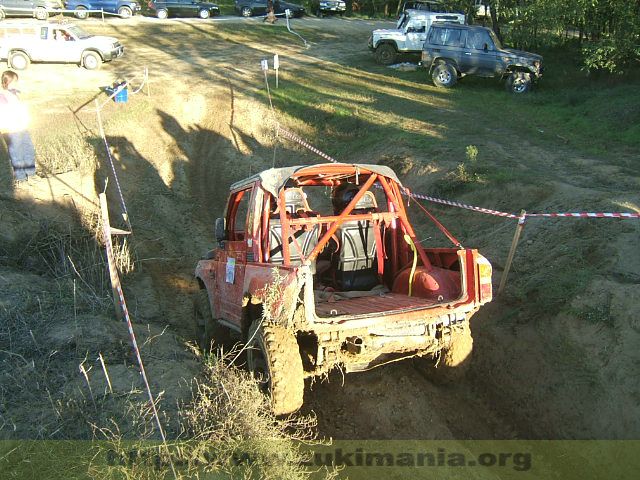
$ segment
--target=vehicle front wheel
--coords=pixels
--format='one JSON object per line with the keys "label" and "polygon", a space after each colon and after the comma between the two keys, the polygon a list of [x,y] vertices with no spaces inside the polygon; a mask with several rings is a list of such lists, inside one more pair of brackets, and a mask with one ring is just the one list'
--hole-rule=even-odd
{"label": "vehicle front wheel", "polygon": [[297,341],[295,335],[290,331],[278,325],[263,324],[262,320],[256,320],[251,326],[248,337],[252,342],[248,344],[247,359],[248,367],[259,384],[264,393],[270,397],[272,409],[275,415],[286,415],[296,411],[303,405],[304,385],[304,371]]}
{"label": "vehicle front wheel", "polygon": [[214,317],[209,299],[207,289],[200,289],[194,298],[194,305],[193,309],[196,332],[196,337],[198,344],[203,351],[209,351],[212,346],[212,341],[216,345],[223,347],[231,346],[231,337],[229,329],[222,326]]}
{"label": "vehicle front wheel", "polygon": [[10,52],[8,59],[8,63],[9,67],[15,70],[24,70],[28,67],[30,63],[30,59],[26,53],[17,51],[19,52]]}
{"label": "vehicle front wheel", "polygon": [[449,88],[454,86],[457,81],[457,72],[455,68],[450,64],[446,63],[438,63],[434,68],[432,72],[432,79],[434,84],[439,87]]}
{"label": "vehicle front wheel", "polygon": [[531,90],[532,84],[531,74],[524,72],[514,72],[509,75],[506,81],[505,88],[510,92],[514,94],[523,94],[527,93]]}
{"label": "vehicle front wheel", "polygon": [[157,9],[156,15],[158,19],[167,19],[168,17],[168,11],[165,9],[159,9],[158,11]]}
{"label": "vehicle front wheel", "polygon": [[94,70],[99,69],[102,63],[102,59],[98,53],[94,52],[88,52],[83,55],[82,64],[87,70]]}
{"label": "vehicle front wheel", "polygon": [[201,9],[198,14],[199,18],[204,19],[205,19],[209,18],[210,14],[209,10],[205,9]]}
{"label": "vehicle front wheel", "polygon": [[241,16],[246,17],[251,17],[252,15],[252,9],[249,7],[243,7],[241,10]]}
{"label": "vehicle front wheel", "polygon": [[132,17],[133,14],[132,9],[126,6],[123,6],[118,9],[118,13],[121,18],[127,19]]}
{"label": "vehicle front wheel", "polygon": [[48,19],[49,15],[47,11],[44,7],[37,7],[34,11],[34,15],[37,20],[39,20],[43,21]]}
{"label": "vehicle front wheel", "polygon": [[377,47],[375,52],[375,56],[378,63],[385,65],[390,65],[396,62],[397,52],[394,46],[390,44],[382,44]]}
{"label": "vehicle front wheel", "polygon": [[88,18],[89,14],[86,10],[86,8],[82,6],[78,6],[75,10],[74,15],[79,19],[84,20]]}

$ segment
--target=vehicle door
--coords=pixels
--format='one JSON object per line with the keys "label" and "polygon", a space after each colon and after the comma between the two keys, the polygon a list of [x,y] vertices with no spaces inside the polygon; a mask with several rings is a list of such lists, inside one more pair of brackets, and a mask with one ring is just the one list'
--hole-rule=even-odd
{"label": "vehicle door", "polygon": [[414,21],[413,19],[408,22],[406,29],[406,41],[405,45],[407,50],[417,51],[421,51],[427,36],[426,31],[426,26],[424,21]]}
{"label": "vehicle door", "polygon": [[176,3],[179,11],[178,14],[181,17],[190,17],[194,16],[194,12],[196,7],[194,0],[177,0]]}
{"label": "vehicle door", "polygon": [[244,279],[247,260],[247,246],[251,239],[250,231],[253,220],[253,213],[250,207],[253,201],[254,189],[253,185],[234,192],[230,196],[226,214],[227,238],[224,244],[224,249],[216,266],[216,280],[214,288],[215,298],[218,302],[218,313],[220,317],[238,324],[242,318],[242,309],[244,290]]}
{"label": "vehicle door", "polygon": [[486,30],[471,30],[467,32],[466,49],[463,56],[464,72],[482,76],[491,76],[494,74],[496,61],[496,50],[493,42]]}
{"label": "vehicle door", "polygon": [[435,57],[441,57],[453,60],[464,73],[461,64],[463,60],[464,31],[457,28],[439,26],[430,28],[429,35],[429,39],[428,43],[431,47],[433,51],[432,55]]}
{"label": "vehicle door", "polygon": [[46,60],[53,62],[66,62],[70,63],[79,62],[81,58],[83,47],[82,42],[72,33],[62,26],[49,29],[49,37],[46,43],[51,52]]}
{"label": "vehicle door", "polygon": [[[266,14],[267,10],[267,0],[255,0],[251,2],[251,7],[254,14],[262,15]],[[274,13],[278,13],[277,9],[280,8],[279,1],[278,4],[274,3]]]}
{"label": "vehicle door", "polygon": [[7,0],[2,3],[5,7],[5,12],[12,15],[23,16],[27,17],[31,15],[30,11],[34,8],[32,0]]}

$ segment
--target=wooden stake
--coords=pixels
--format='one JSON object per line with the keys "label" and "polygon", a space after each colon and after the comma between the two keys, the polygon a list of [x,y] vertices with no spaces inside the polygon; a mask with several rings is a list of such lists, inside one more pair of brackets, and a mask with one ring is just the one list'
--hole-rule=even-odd
{"label": "wooden stake", "polygon": [[502,275],[501,280],[498,291],[498,294],[501,294],[505,288],[508,275],[515,253],[520,236],[523,229],[525,225],[526,219],[526,211],[522,209],[520,215],[509,253],[506,262],[504,271]]}
{"label": "wooden stake", "polygon": [[117,287],[119,283],[116,266],[113,257],[113,253],[110,248],[111,242],[106,240],[111,239],[111,230],[106,195],[105,193],[101,193],[99,196],[103,227],[103,232],[105,241],[109,271],[114,305],[115,310],[118,320],[123,320],[123,316]]}

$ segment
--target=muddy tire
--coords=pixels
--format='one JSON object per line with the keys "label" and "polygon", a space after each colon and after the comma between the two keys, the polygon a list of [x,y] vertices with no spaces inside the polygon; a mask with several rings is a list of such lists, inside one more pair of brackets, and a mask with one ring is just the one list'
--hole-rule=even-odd
{"label": "muddy tire", "polygon": [[417,358],[414,364],[427,378],[435,383],[442,384],[451,384],[462,380],[465,376],[470,364],[472,350],[473,348],[473,340],[468,322],[467,322],[453,333],[448,347],[442,350],[439,358]]}
{"label": "muddy tire", "polygon": [[390,44],[386,43],[378,46],[375,51],[375,57],[377,62],[383,65],[391,65],[395,63],[397,56],[397,52],[394,46]]}
{"label": "muddy tire", "polygon": [[247,354],[247,361],[249,369],[259,383],[264,393],[270,397],[273,411],[275,415],[286,415],[296,411],[303,405],[304,385],[304,374],[302,361],[295,335],[282,327],[274,325],[261,325],[261,320],[257,320],[252,325],[248,335],[249,339],[253,338]]}
{"label": "muddy tire", "polygon": [[505,87],[508,92],[518,95],[526,94],[531,90],[532,84],[531,74],[524,72],[514,72],[510,74],[505,83]]}
{"label": "muddy tire", "polygon": [[457,71],[451,64],[447,63],[439,63],[433,68],[432,75],[432,80],[435,85],[439,87],[447,88],[451,88],[456,84],[457,80]]}
{"label": "muddy tire", "polygon": [[193,310],[194,321],[196,332],[196,338],[198,345],[203,351],[208,352],[213,348],[218,347],[228,347],[231,342],[230,331],[217,322],[213,313],[207,290],[202,288],[194,295]]}

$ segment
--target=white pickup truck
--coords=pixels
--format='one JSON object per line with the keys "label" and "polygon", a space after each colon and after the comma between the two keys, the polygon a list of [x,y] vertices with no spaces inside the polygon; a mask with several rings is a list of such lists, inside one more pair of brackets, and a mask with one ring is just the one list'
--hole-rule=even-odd
{"label": "white pickup truck", "polygon": [[116,38],[104,36],[95,36],[88,33],[81,28],[72,24],[42,23],[2,23],[0,27],[0,59],[7,61],[9,67],[16,70],[25,70],[31,62],[62,63],[76,63],[89,70],[98,69],[102,63],[124,55],[124,48]]}
{"label": "white pickup truck", "polygon": [[390,65],[396,62],[399,53],[421,53],[429,28],[433,22],[451,22],[465,25],[466,16],[461,13],[446,13],[409,9],[402,13],[397,23],[396,29],[378,29],[373,31],[368,43],[369,48],[375,53],[376,61],[384,65]]}

